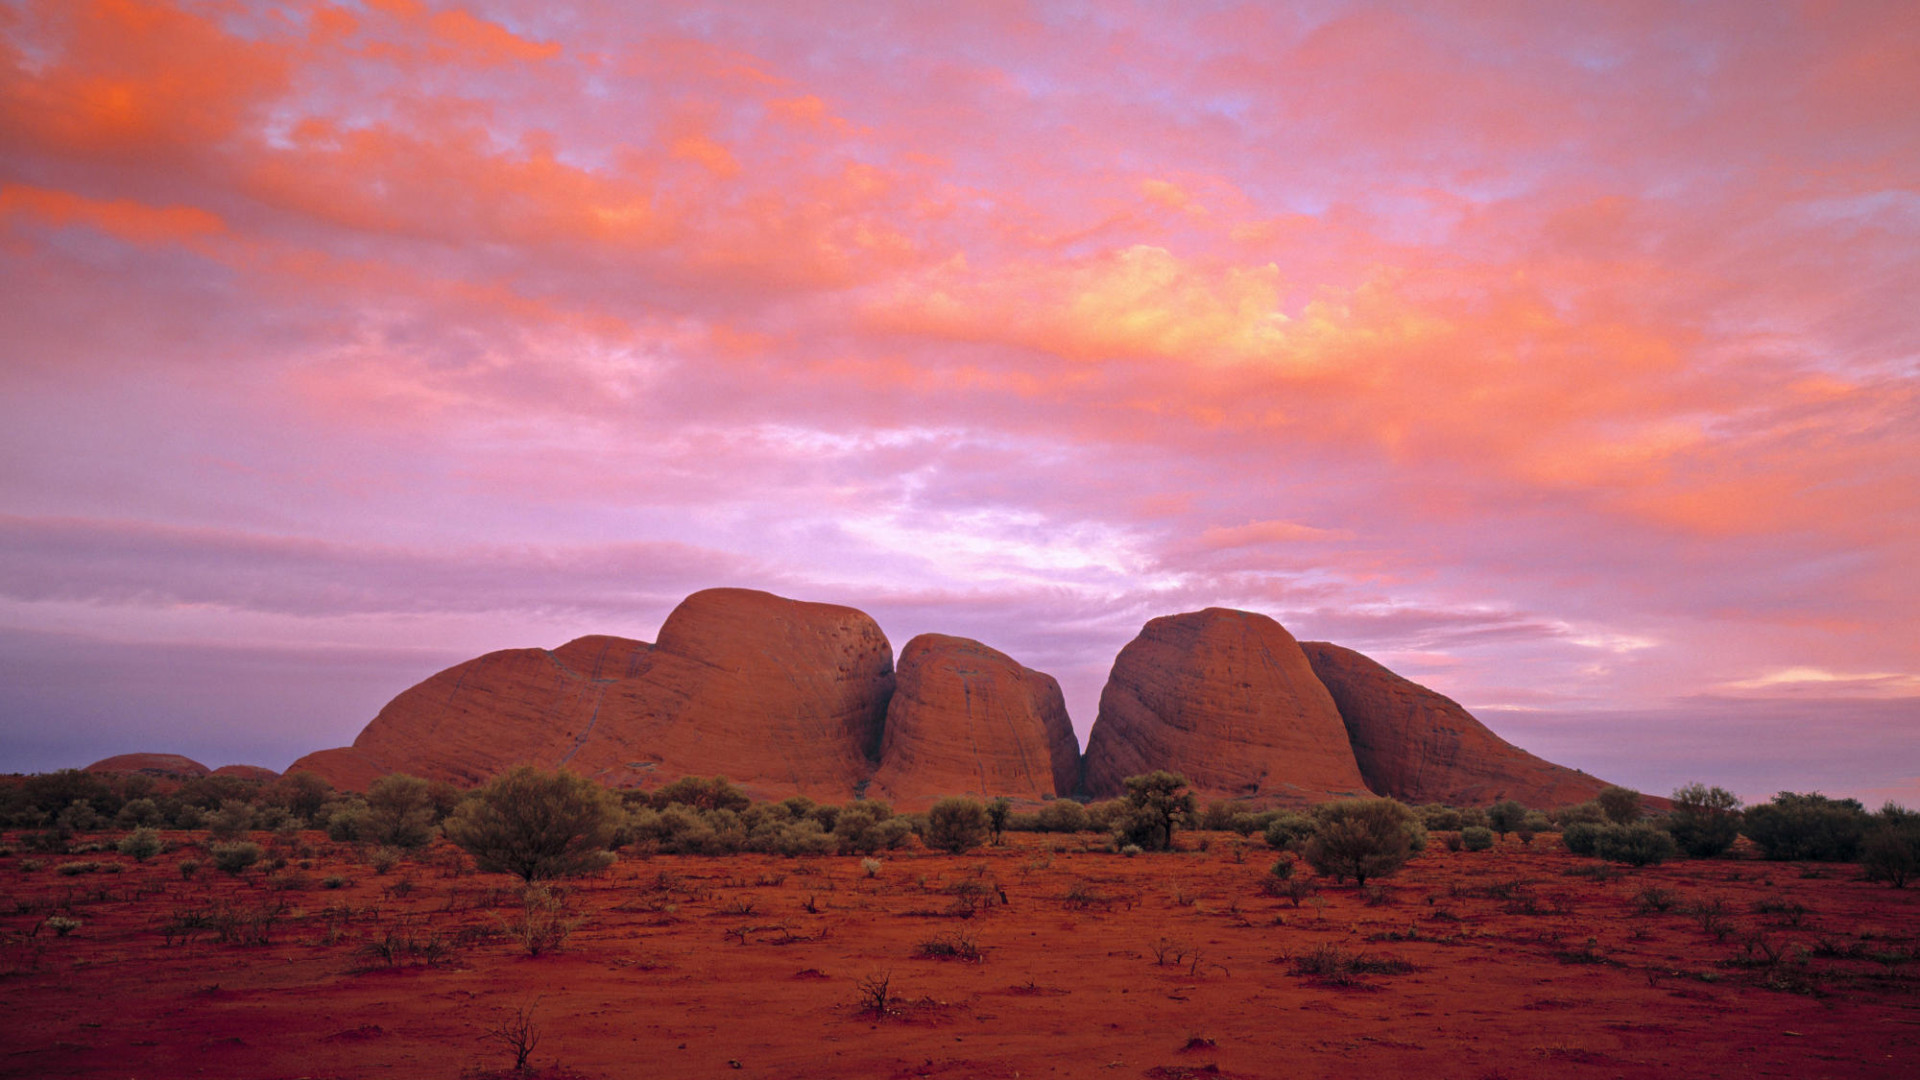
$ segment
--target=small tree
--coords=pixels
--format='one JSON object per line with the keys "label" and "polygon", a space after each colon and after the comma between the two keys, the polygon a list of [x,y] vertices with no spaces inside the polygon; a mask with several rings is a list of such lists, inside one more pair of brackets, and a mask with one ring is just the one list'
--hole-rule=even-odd
{"label": "small tree", "polygon": [[1161,770],[1124,779],[1128,812],[1121,828],[1126,840],[1149,850],[1169,850],[1177,827],[1187,822],[1195,812],[1195,798],[1182,774]]}
{"label": "small tree", "polygon": [[1004,796],[999,796],[988,801],[985,808],[988,816],[993,843],[996,847],[1002,843],[1002,836],[1012,811],[1012,800]]}
{"label": "small tree", "polygon": [[547,773],[522,765],[480,789],[445,823],[446,836],[473,855],[482,870],[513,873],[528,881],[580,875],[605,868],[614,858],[608,850],[623,816],[617,799],[602,786],[565,771]]}
{"label": "small tree", "polygon": [[990,819],[986,808],[978,801],[963,797],[949,797],[940,800],[933,805],[928,814],[925,836],[927,845],[956,855],[978,846],[988,837],[990,830]]}
{"label": "small tree", "polygon": [[1692,858],[1711,858],[1725,853],[1738,837],[1740,822],[1740,799],[1722,788],[1693,783],[1675,790],[1672,796],[1673,808],[1666,819],[1666,827],[1680,850]]}
{"label": "small tree", "polygon": [[424,779],[397,773],[382,777],[373,783],[367,795],[368,814],[366,824],[372,839],[379,843],[400,848],[419,848],[432,839],[435,814],[431,785]]}
{"label": "small tree", "polygon": [[1853,799],[1832,799],[1817,793],[1799,794],[1781,791],[1771,802],[1752,807],[1745,814],[1740,828],[1761,848],[1766,858],[1780,860],[1852,861],[1856,856],[1870,819],[1860,801]]}
{"label": "small tree", "polygon": [[1875,823],[1861,844],[1860,860],[1864,878],[1871,881],[1884,881],[1896,888],[1903,888],[1920,873],[1920,815],[1889,801],[1875,817]]}
{"label": "small tree", "polygon": [[1370,878],[1390,875],[1401,868],[1413,852],[1418,819],[1411,810],[1393,799],[1360,799],[1325,804],[1315,809],[1316,830],[1301,852],[1315,870],[1339,880],[1352,876],[1361,887]]}
{"label": "small tree", "polygon": [[1625,825],[1639,820],[1642,815],[1642,796],[1639,791],[1615,785],[1602,789],[1595,799],[1607,819],[1615,824]]}
{"label": "small tree", "polygon": [[1526,816],[1526,808],[1517,801],[1509,799],[1498,802],[1487,809],[1487,825],[1503,839],[1510,833],[1519,829]]}

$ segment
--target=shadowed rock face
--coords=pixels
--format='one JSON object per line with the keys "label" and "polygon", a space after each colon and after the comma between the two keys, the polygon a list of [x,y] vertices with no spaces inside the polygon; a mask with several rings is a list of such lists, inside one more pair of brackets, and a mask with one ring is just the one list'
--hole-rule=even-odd
{"label": "shadowed rock face", "polygon": [[896,690],[887,712],[880,766],[869,793],[906,809],[921,809],[944,795],[1007,796],[1030,800],[1073,794],[1078,779],[1079,751],[1056,680],[974,640],[937,634],[923,634],[911,640],[900,654]]}
{"label": "shadowed rock face", "polygon": [[245,779],[269,782],[279,778],[280,774],[272,769],[253,765],[236,764],[223,766],[212,770],[212,775],[237,777]]}
{"label": "shadowed rock face", "polygon": [[310,769],[337,786],[363,790],[376,777],[395,770],[463,784],[479,783],[520,763],[567,768],[608,784],[653,787],[683,775],[724,773],[756,795],[845,799],[870,777],[893,681],[891,645],[870,617],[851,608],[795,601],[743,589],[713,589],[691,595],[668,618],[655,645],[615,637],[585,636],[555,650],[523,649],[492,653],[443,671],[394,698],[348,748],[307,755],[289,769]]}
{"label": "shadowed rock face", "polygon": [[129,753],[108,757],[86,767],[84,771],[93,772],[136,773],[157,776],[205,776],[211,771],[206,766],[182,755],[158,753]]}
{"label": "shadowed rock face", "polygon": [[1436,802],[1462,806],[1485,805],[1508,797],[1534,808],[1550,808],[1587,801],[1607,785],[1604,781],[1538,758],[1502,740],[1451,699],[1403,678],[1357,651],[1324,642],[1303,642],[1299,645],[1340,710],[1361,772],[1374,791],[1411,803]]}
{"label": "shadowed rock face", "polygon": [[1160,769],[1181,772],[1199,795],[1297,803],[1369,795],[1334,702],[1290,634],[1272,618],[1239,610],[1211,609],[1152,619],[1116,658],[1089,741],[1085,765],[1085,788],[1096,797],[1120,794],[1125,777]]}

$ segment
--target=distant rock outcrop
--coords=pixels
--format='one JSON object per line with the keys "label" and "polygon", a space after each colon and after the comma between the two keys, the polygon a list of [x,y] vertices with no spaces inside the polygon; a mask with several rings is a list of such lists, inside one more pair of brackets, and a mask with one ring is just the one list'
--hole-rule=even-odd
{"label": "distant rock outcrop", "polygon": [[1202,796],[1256,799],[1275,804],[1300,804],[1369,794],[1338,711],[1292,636],[1272,618],[1244,611],[1210,608],[1151,620],[1118,656],[1102,696],[1085,759],[1085,787],[1097,797],[1120,794],[1125,777],[1162,768],[1182,773]]}
{"label": "distant rock outcrop", "polygon": [[208,775],[210,771],[205,765],[183,755],[160,753],[128,753],[108,757],[85,767],[86,772],[136,773],[159,777],[195,777]]}
{"label": "distant rock outcrop", "polygon": [[1028,800],[1073,794],[1078,781],[1079,749],[1058,683],[1049,675],[1024,667],[1002,653],[974,640],[938,634],[923,634],[912,639],[902,651],[896,673],[897,686],[887,712],[880,764],[869,793],[906,809],[921,809],[942,795],[1005,796]]}
{"label": "distant rock outcrop", "polygon": [[220,767],[212,770],[212,775],[237,777],[243,779],[270,782],[278,779],[281,774],[272,769],[260,766],[240,764],[233,764]]}
{"label": "distant rock outcrop", "polygon": [[1588,801],[1608,784],[1603,780],[1545,761],[1502,740],[1451,699],[1396,674],[1359,652],[1325,642],[1299,643],[1320,681],[1329,689],[1343,719],[1361,772],[1372,790],[1411,803],[1441,803],[1460,806],[1484,805],[1511,798],[1533,808],[1550,808]]}
{"label": "distant rock outcrop", "polygon": [[395,770],[463,784],[479,783],[519,763],[566,767],[609,784],[652,787],[683,775],[724,773],[754,794],[849,798],[871,774],[893,681],[891,645],[871,618],[852,608],[791,600],[746,589],[712,589],[691,595],[667,618],[656,645],[606,636],[582,637],[555,650],[523,649],[492,653],[439,673],[391,701],[349,747],[306,756],[289,768],[312,770],[337,786],[362,790],[376,777]]}

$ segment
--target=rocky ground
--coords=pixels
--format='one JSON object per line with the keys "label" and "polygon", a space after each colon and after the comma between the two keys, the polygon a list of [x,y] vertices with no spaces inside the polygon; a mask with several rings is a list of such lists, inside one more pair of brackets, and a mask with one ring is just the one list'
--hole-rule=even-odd
{"label": "rocky ground", "polygon": [[507,1073],[519,1018],[536,1038],[529,1066],[554,1076],[971,1077],[1671,1077],[1675,1076],[1912,1077],[1920,1053],[1920,891],[1859,882],[1854,867],[1716,859],[1621,871],[1563,853],[1551,836],[1475,854],[1434,847],[1374,891],[1328,885],[1298,903],[1262,890],[1273,853],[1230,834],[1184,834],[1180,853],[1127,858],[1099,850],[1095,838],[1023,835],[961,857],[916,852],[830,858],[629,856],[603,877],[563,885],[528,905],[516,879],[471,872],[464,856],[442,844],[380,871],[367,853],[313,834],[257,837],[270,859],[236,877],[206,865],[186,880],[178,864],[205,856],[205,834],[168,834],[173,849],[142,864],[109,851],[57,856],[19,850],[0,859],[0,1076],[453,1077]]}

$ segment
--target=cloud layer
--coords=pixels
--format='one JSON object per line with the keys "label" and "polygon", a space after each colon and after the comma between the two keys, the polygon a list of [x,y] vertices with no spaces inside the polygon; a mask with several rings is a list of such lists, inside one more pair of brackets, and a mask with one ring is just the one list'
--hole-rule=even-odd
{"label": "cloud layer", "polygon": [[[1563,716],[1634,716],[1649,761],[1680,752],[1692,773],[1761,794],[1777,773],[1701,751],[1695,727],[1744,737],[1738,701],[1765,705],[1765,740],[1790,761],[1843,725],[1877,774],[1819,783],[1876,792],[1920,776],[1920,633],[1920,325],[1910,296],[1920,268],[1920,16],[1910,4],[1394,5],[1002,6],[954,13],[861,3],[769,7],[372,1],[293,5],[157,0],[18,0],[0,16],[0,622],[14,666],[75,641],[123,658],[161,641],[221,665],[237,646],[439,657],[601,631],[649,634],[680,594],[732,583],[867,606],[899,645],[921,629],[973,634],[1061,677],[1083,735],[1110,658],[1148,616],[1215,603],[1254,608],[1365,651],[1457,698],[1530,747]],[[103,658],[86,688],[5,700],[8,728],[142,713],[140,665]],[[357,727],[395,668],[362,664],[353,695],[303,713],[328,736],[277,735],[282,759]],[[172,725],[101,724],[104,753],[185,743]],[[194,746],[253,746],[228,717],[200,724]],[[1657,787],[1674,770],[1619,761],[1618,778]],[[273,698],[263,667],[236,665],[251,701]],[[78,763],[22,754],[19,769]]]}

